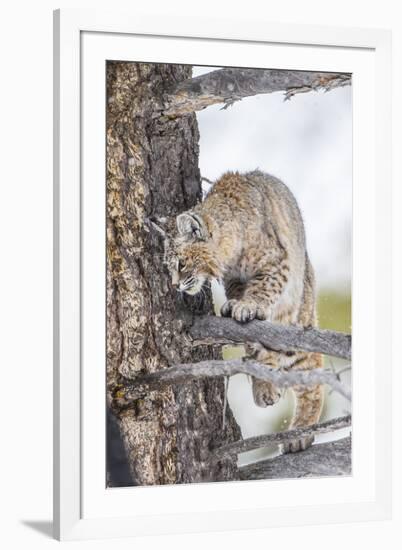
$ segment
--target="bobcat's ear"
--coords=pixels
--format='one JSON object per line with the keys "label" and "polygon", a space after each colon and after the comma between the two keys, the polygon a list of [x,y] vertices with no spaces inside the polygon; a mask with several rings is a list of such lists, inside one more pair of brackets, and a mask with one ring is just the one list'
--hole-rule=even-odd
{"label": "bobcat's ear", "polygon": [[180,235],[197,238],[201,240],[205,240],[208,234],[205,224],[202,218],[198,215],[190,211],[185,213],[178,215],[176,219],[177,228]]}
{"label": "bobcat's ear", "polygon": [[[169,233],[169,219],[162,217],[150,217],[145,219],[145,227],[146,231],[152,230],[159,234],[163,239],[167,240],[171,240],[172,237]],[[172,220],[174,225],[175,222],[171,219],[170,226],[172,226]]]}

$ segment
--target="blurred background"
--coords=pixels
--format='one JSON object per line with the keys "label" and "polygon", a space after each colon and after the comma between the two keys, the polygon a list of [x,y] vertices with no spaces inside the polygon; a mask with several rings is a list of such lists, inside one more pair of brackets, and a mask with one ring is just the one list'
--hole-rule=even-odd
{"label": "blurred background", "polygon": [[[258,168],[279,178],[289,187],[297,199],[305,224],[308,252],[314,268],[317,282],[319,327],[351,333],[351,250],[352,208],[352,90],[350,86],[326,92],[312,92],[296,95],[289,101],[284,101],[283,93],[266,94],[243,99],[223,111],[221,105],[215,105],[197,113],[200,135],[200,169],[203,177],[214,181],[228,170],[250,171]],[[280,402],[266,409],[256,407],[253,401],[250,382],[245,374],[230,378],[228,390],[228,400],[245,437],[286,429],[294,405],[292,392],[288,392]],[[322,421],[351,411],[350,405],[342,396],[327,391]],[[326,358],[326,365],[339,373],[344,384],[350,385],[350,370],[346,362],[333,358]],[[276,454],[279,450],[277,446],[240,455],[240,463],[244,464]],[[228,347],[223,351],[226,358],[241,356],[244,352],[241,346]],[[317,441],[325,441],[346,436],[345,430],[317,437]],[[214,297],[218,311],[224,299],[223,291],[214,284]],[[219,67],[195,67],[192,76],[204,74]],[[209,184],[204,182],[204,191],[208,190]]]}

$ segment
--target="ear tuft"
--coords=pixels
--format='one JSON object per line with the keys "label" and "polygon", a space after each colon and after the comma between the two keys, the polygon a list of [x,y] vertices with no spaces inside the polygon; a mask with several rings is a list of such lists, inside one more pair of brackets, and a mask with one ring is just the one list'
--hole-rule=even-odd
{"label": "ear tuft", "polygon": [[203,219],[198,215],[193,212],[189,211],[184,213],[177,216],[176,221],[178,231],[180,235],[196,238],[202,240],[206,239],[207,233],[206,228]]}

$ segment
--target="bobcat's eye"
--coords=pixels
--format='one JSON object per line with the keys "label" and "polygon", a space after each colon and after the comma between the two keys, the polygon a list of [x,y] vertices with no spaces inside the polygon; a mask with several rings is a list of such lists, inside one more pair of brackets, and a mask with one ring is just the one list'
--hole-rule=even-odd
{"label": "bobcat's eye", "polygon": [[180,259],[178,261],[178,271],[180,272],[184,270],[185,269],[185,265],[186,265],[184,260]]}

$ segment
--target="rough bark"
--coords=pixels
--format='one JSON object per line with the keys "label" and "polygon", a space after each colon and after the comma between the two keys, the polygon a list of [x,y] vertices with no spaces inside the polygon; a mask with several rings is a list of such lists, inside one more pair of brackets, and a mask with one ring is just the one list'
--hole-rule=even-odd
{"label": "rough bark", "polygon": [[[148,230],[146,218],[174,215],[194,205],[202,197],[198,164],[198,128],[194,115],[169,121],[160,115],[167,96],[165,92],[191,76],[191,67],[181,66],[115,62],[108,62],[107,67],[107,390],[108,405],[114,413],[122,437],[134,484],[159,484],[236,479],[237,469],[235,459],[225,460],[212,469],[204,464],[209,449],[238,439],[241,435],[230,409],[226,408],[226,420],[223,427],[224,387],[223,378],[195,380],[161,388],[128,403],[123,400],[128,379],[163,370],[170,364],[212,359],[218,356],[214,347],[194,348],[186,335],[191,325],[196,303],[181,304],[170,284],[170,277],[163,263],[163,244],[158,234]],[[210,298],[201,307],[199,313],[212,311]]]}
{"label": "rough bark", "polygon": [[272,459],[260,461],[240,468],[240,480],[254,480],[319,477],[329,477],[351,475],[351,437],[347,437],[342,439],[326,443],[316,444],[304,451],[296,453],[281,455]]}
{"label": "rough bark", "polygon": [[342,385],[338,376],[332,371],[321,369],[299,370],[295,369],[291,370],[271,368],[265,365],[252,360],[242,359],[235,359],[231,360],[216,360],[202,361],[192,364],[180,364],[155,373],[137,376],[134,383],[126,385],[125,394],[119,400],[123,404],[125,399],[127,403],[134,399],[138,399],[152,391],[166,386],[179,384],[190,380],[202,378],[213,378],[225,376],[231,376],[241,373],[250,375],[258,379],[269,381],[279,388],[287,388],[295,386],[313,386],[317,384],[327,384],[347,399],[351,401],[351,393],[350,389]]}
{"label": "rough bark", "polygon": [[181,82],[172,88],[169,98],[169,102],[163,112],[169,116],[181,116],[200,110],[217,103],[224,103],[224,108],[243,98],[261,94],[276,92],[285,92],[285,99],[289,99],[296,94],[322,89],[327,91],[337,87],[342,87],[351,83],[351,74],[303,71],[295,71],[264,69],[250,69],[227,68],[218,70]]}
{"label": "rough bark", "polygon": [[212,342],[229,343],[258,342],[270,349],[278,351],[292,351],[301,350],[321,353],[350,360],[351,356],[351,335],[334,331],[312,328],[307,328],[296,326],[286,326],[265,321],[255,320],[246,324],[240,324],[232,319],[212,316],[199,316],[189,330],[191,336],[197,345],[203,342],[208,343]]}

